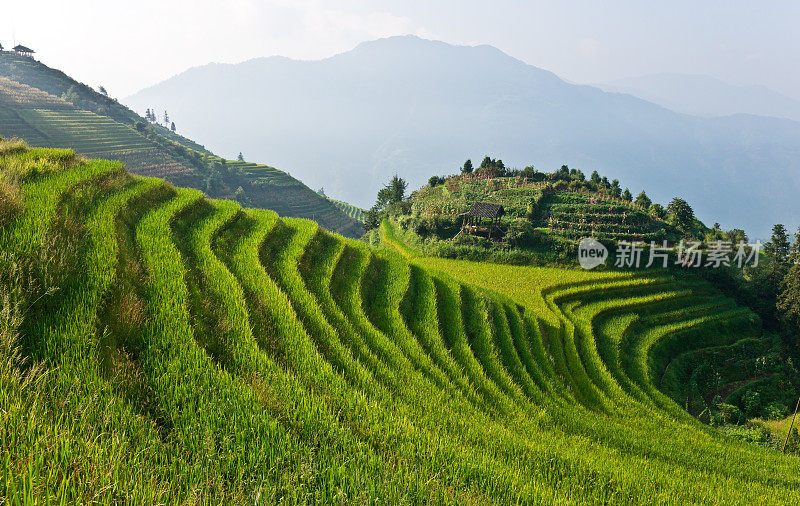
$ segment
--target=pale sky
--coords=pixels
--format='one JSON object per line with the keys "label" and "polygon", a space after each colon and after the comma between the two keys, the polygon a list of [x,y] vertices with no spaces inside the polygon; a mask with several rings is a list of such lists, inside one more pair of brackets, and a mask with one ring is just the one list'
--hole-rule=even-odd
{"label": "pale sky", "polygon": [[382,0],[236,0],[225,2],[205,0],[173,0],[124,2],[88,0],[56,1],[34,0],[2,0],[0,7],[0,42],[8,49],[16,42],[36,49],[38,59],[90,85],[104,85],[114,97],[123,97],[194,66],[212,62],[237,63],[254,57],[278,55],[302,59],[318,59],[351,49],[362,41],[393,35],[412,34],[456,44],[490,44],[528,63],[551,71],[572,82],[592,83],[651,73],[666,72],[711,75],[733,84],[761,84],[800,100],[800,1],[680,0],[659,3],[639,0],[577,1],[444,0],[440,1]]}

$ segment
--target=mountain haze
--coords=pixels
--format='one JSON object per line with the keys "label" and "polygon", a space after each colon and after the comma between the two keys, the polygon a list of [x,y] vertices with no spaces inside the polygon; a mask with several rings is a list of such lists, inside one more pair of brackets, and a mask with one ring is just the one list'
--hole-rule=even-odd
{"label": "mountain haze", "polygon": [[659,73],[621,79],[606,83],[596,85],[605,91],[627,93],[682,113],[711,117],[743,113],[784,118],[800,121],[800,101],[779,93],[760,85],[739,86],[729,84],[712,76]]}
{"label": "mountain haze", "polygon": [[543,171],[565,164],[588,173],[594,170],[620,181],[635,193],[645,188],[653,199],[665,203],[676,195],[691,201],[701,220],[721,222],[724,227],[744,227],[753,237],[765,237],[773,223],[781,221],[795,227],[800,207],[795,197],[800,189],[800,122],[741,114],[718,118],[703,118],[681,114],[627,94],[605,92],[595,87],[568,84],[554,74],[519,61],[490,46],[465,47],[405,35],[363,43],[351,51],[319,61],[298,61],[280,57],[260,58],[237,64],[211,64],[191,69],[124,100],[139,112],[149,107],[169,110],[185,134],[230,157],[239,152],[284,168],[314,188],[323,186],[329,196],[364,207],[370,205],[378,188],[395,172],[409,180],[412,188],[422,185],[431,175],[453,173],[468,155],[475,161],[488,154],[502,158],[507,166],[534,165]]}

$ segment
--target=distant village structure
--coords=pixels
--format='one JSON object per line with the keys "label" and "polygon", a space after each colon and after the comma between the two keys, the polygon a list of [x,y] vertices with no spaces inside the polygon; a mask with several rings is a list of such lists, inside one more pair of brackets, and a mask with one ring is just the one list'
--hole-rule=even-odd
{"label": "distant village structure", "polygon": [[[34,50],[23,45],[17,45],[11,49],[17,55],[32,58],[35,52]],[[0,43],[0,52],[4,51],[4,46]]]}
{"label": "distant village structure", "polygon": [[482,202],[477,202],[472,205],[469,211],[461,214],[462,220],[462,227],[458,235],[463,233],[471,235],[486,235],[491,240],[493,232],[497,232],[498,237],[503,233],[498,226],[500,219],[505,213],[504,206],[497,204]]}
{"label": "distant village structure", "polygon": [[18,45],[13,48],[14,52],[18,55],[32,58],[35,51],[25,46],[21,45]]}

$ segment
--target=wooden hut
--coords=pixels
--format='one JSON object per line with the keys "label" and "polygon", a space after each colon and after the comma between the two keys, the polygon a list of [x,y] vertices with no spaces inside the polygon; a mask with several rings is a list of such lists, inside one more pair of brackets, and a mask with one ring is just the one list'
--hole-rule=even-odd
{"label": "wooden hut", "polygon": [[486,235],[490,240],[495,231],[499,237],[501,231],[498,224],[505,211],[502,205],[482,202],[475,202],[469,211],[460,215],[462,218],[462,226],[459,234],[464,233],[474,235]]}
{"label": "wooden hut", "polygon": [[25,46],[21,45],[18,45],[13,48],[13,51],[17,54],[21,56],[32,57],[35,51]]}

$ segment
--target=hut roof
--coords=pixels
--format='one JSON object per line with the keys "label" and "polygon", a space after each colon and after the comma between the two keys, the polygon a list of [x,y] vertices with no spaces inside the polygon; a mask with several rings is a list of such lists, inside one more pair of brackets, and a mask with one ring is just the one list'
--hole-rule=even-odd
{"label": "hut roof", "polygon": [[470,210],[465,213],[462,213],[461,216],[466,216],[484,218],[493,219],[506,214],[502,205],[482,202],[475,202]]}
{"label": "hut roof", "polygon": [[21,45],[18,45],[13,48],[14,51],[25,53],[34,53],[35,51],[25,46]]}

